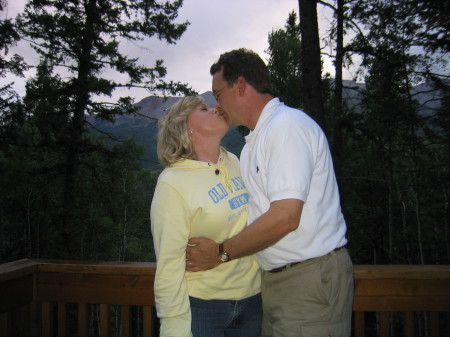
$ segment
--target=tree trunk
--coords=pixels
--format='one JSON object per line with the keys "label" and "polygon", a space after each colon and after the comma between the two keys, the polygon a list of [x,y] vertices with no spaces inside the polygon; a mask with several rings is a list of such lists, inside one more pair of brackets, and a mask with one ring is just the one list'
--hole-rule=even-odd
{"label": "tree trunk", "polygon": [[82,135],[84,131],[85,113],[89,100],[89,76],[92,70],[92,66],[91,62],[93,45],[95,37],[95,30],[94,26],[97,19],[97,10],[95,0],[90,0],[86,7],[86,24],[84,28],[80,56],[78,62],[78,75],[74,88],[75,100],[73,117],[69,132],[69,140],[67,158],[63,222],[64,226],[63,237],[63,242],[67,256],[71,257],[77,249],[73,235],[73,229],[76,225],[74,221],[77,202],[77,184],[79,172],[79,156],[82,145]]}
{"label": "tree trunk", "polygon": [[[124,203],[124,214],[122,236],[122,248],[121,253],[119,257],[119,261],[125,261],[127,244],[127,234],[128,228],[127,230],[128,218],[128,214],[127,203]],[[127,183],[126,174],[124,171],[123,176],[124,174],[123,181],[123,190],[124,196],[126,196],[127,190],[126,191]]]}
{"label": "tree trunk", "polygon": [[325,123],[321,84],[321,60],[319,34],[317,16],[317,0],[299,0],[300,23],[302,46],[302,56],[303,91],[304,107],[305,112],[311,116],[322,128],[326,133],[326,123]]}
{"label": "tree trunk", "polygon": [[341,123],[343,104],[342,92],[343,88],[343,77],[342,72],[344,51],[343,44],[343,38],[344,34],[343,30],[344,18],[344,0],[337,0],[337,25],[336,46],[335,69],[335,97],[333,125],[333,129],[332,132],[333,136],[332,149],[336,174],[339,174],[341,165],[342,145]]}

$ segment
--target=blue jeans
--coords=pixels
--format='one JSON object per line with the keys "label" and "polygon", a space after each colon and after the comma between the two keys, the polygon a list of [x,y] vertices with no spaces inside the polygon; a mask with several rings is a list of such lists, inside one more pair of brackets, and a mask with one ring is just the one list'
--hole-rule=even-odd
{"label": "blue jeans", "polygon": [[206,300],[190,297],[190,302],[192,317],[192,328],[193,337],[261,337],[262,313],[262,302],[260,294],[252,296],[241,300]]}

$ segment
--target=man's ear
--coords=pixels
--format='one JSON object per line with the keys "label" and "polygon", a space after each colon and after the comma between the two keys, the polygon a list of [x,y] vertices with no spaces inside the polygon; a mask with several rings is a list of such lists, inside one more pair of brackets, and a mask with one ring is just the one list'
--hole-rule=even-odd
{"label": "man's ear", "polygon": [[243,76],[239,76],[236,81],[236,83],[238,86],[239,94],[242,95],[245,93],[247,87],[247,83],[244,77]]}

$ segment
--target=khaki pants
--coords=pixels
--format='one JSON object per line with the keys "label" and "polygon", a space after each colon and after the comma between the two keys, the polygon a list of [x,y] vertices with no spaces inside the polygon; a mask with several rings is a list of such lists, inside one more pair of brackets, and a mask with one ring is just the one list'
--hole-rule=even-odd
{"label": "khaki pants", "polygon": [[277,273],[263,272],[262,283],[263,311],[263,337],[349,337],[351,332],[351,322],[353,295],[354,290],[352,261],[345,248],[321,257],[309,260],[286,269]]}

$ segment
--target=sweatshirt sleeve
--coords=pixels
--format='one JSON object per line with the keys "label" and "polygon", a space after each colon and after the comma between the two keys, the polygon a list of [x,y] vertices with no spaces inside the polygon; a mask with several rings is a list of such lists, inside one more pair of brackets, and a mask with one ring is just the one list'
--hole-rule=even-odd
{"label": "sweatshirt sleeve", "polygon": [[157,185],[151,207],[150,215],[154,245],[157,259],[157,267],[154,287],[157,312],[161,321],[160,336],[167,337],[191,337],[191,315],[189,298],[185,273],[185,251],[189,237],[190,230],[189,221],[189,210],[185,201],[179,193],[168,183],[162,182]]}

